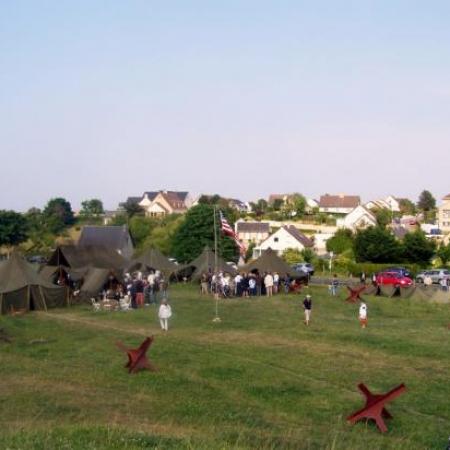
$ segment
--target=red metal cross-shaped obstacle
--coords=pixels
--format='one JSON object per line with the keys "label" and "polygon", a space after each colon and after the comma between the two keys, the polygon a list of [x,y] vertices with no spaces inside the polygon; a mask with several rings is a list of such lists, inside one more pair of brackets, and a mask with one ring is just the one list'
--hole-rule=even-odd
{"label": "red metal cross-shaped obstacle", "polygon": [[360,420],[365,419],[369,420],[370,419],[375,421],[377,426],[382,433],[387,432],[387,428],[384,422],[383,418],[390,419],[393,417],[385,408],[385,404],[399,396],[406,390],[406,386],[402,383],[385,394],[372,394],[365,384],[362,383],[358,385],[359,389],[366,398],[366,403],[364,407],[348,417],[347,416],[347,421],[353,424]]}
{"label": "red metal cross-shaped obstacle", "polygon": [[151,337],[147,337],[137,349],[131,349],[127,348],[124,344],[119,341],[116,344],[118,348],[126,353],[128,357],[128,361],[125,366],[128,370],[129,373],[135,373],[142,369],[146,369],[152,371],[156,371],[156,368],[149,360],[146,353],[153,342],[154,338],[153,336]]}
{"label": "red metal cross-shaped obstacle", "polygon": [[362,292],[366,289],[365,285],[355,288],[353,288],[349,286],[346,287],[349,291],[349,295],[346,300],[347,302],[351,303],[355,303],[359,300],[363,300],[361,297]]}

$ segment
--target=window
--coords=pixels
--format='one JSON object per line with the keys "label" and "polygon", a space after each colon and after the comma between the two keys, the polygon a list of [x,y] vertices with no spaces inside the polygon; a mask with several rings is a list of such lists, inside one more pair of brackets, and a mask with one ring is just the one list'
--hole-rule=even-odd
{"label": "window", "polygon": [[277,237],[275,237],[274,240],[274,242],[279,242],[279,238]]}

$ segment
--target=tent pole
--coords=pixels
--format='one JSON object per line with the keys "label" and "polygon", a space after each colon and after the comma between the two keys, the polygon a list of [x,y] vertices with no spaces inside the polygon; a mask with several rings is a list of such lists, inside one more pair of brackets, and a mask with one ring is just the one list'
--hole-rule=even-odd
{"label": "tent pole", "polygon": [[39,284],[38,288],[39,286],[39,291],[41,295],[43,302],[45,311],[47,312],[47,307],[45,297],[43,293],[42,287]]}
{"label": "tent pole", "polygon": [[31,287],[29,284],[27,287],[27,297],[28,309],[30,312],[31,308]]}
{"label": "tent pole", "polygon": [[215,293],[215,317],[212,322],[220,322],[221,320],[219,316],[218,310],[218,306],[219,294],[217,288],[218,266],[218,240],[217,236],[216,209],[216,205],[214,205],[214,249],[215,247],[214,255],[215,253],[214,260],[214,273],[216,278]]}

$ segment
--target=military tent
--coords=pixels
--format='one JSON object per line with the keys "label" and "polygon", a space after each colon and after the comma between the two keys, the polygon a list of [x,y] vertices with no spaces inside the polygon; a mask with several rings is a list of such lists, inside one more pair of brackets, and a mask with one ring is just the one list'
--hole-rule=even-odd
{"label": "military tent", "polygon": [[167,276],[169,276],[179,271],[181,267],[171,261],[165,256],[156,248],[150,248],[137,258],[133,260],[130,264],[129,269],[130,271],[139,270],[145,271],[153,269],[154,270],[158,270],[162,272]]}
{"label": "military tent", "polygon": [[14,310],[45,310],[50,307],[63,306],[67,305],[66,289],[57,286],[44,279],[41,275],[36,272],[34,268],[17,253],[13,253],[10,259],[5,261],[0,261],[0,310],[1,314],[5,314]]}
{"label": "military tent", "polygon": [[127,260],[113,249],[103,246],[82,246],[67,245],[58,247],[49,259],[48,265],[53,266],[63,266],[74,269],[79,269],[88,267],[92,267],[117,270],[125,268],[128,264]]}
{"label": "military tent", "polygon": [[94,296],[101,292],[103,289],[108,288],[113,286],[108,286],[109,282],[115,284],[121,280],[118,276],[111,271],[107,269],[97,268],[89,268],[84,278],[84,281],[81,287],[80,293],[82,297],[87,296]]}
{"label": "military tent", "polygon": [[249,263],[240,269],[244,272],[252,272],[256,270],[260,273],[266,272],[277,273],[282,277],[283,277],[287,274],[292,277],[301,277],[298,272],[297,272],[282,259],[278,256],[276,252],[269,248],[270,249],[265,250],[259,258]]}
{"label": "military tent", "polygon": [[[215,254],[207,245],[200,255],[195,259],[184,267],[189,268],[193,268],[194,270],[192,274],[192,279],[199,279],[203,273],[211,273],[215,271]],[[219,256],[217,258],[217,270],[234,275],[237,271],[232,266],[228,264]]]}

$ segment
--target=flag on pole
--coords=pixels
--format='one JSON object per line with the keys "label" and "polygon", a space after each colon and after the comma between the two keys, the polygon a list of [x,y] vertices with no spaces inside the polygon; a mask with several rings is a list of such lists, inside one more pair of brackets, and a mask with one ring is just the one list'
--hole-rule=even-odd
{"label": "flag on pole", "polygon": [[220,218],[221,230],[226,236],[228,236],[234,240],[239,249],[240,253],[240,254],[244,254],[246,250],[245,246],[239,241],[236,234],[233,229],[228,222],[221,211],[219,211]]}

